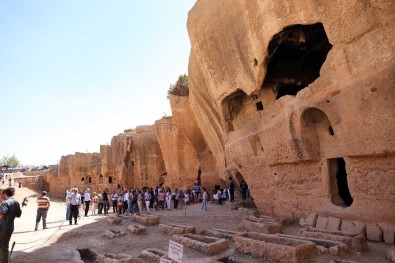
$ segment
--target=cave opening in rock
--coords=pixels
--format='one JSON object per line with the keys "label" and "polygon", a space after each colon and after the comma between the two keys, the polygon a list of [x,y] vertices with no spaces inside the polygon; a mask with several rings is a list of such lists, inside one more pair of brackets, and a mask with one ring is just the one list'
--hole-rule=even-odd
{"label": "cave opening in rock", "polygon": [[261,102],[257,102],[256,105],[256,110],[259,111],[263,111],[264,107],[262,102],[260,101]]}
{"label": "cave opening in rock", "polygon": [[109,182],[110,184],[113,183],[113,179],[112,176],[109,176]]}
{"label": "cave opening in rock", "polygon": [[338,206],[349,206],[353,203],[353,199],[349,190],[347,177],[346,164],[343,158],[329,159],[330,174],[331,188],[331,202]]}
{"label": "cave opening in rock", "polygon": [[262,88],[276,87],[274,91],[277,92],[276,100],[285,95],[295,95],[301,90],[317,79],[320,75],[320,70],[326,58],[328,53],[332,46],[329,42],[322,23],[318,23],[310,25],[304,25],[298,24],[285,27],[282,31],[274,35],[268,46],[267,73]]}

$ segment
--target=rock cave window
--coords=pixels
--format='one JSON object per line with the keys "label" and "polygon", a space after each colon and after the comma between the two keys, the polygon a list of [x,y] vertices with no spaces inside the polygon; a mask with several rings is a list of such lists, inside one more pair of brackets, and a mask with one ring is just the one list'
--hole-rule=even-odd
{"label": "rock cave window", "polygon": [[90,176],[88,179],[88,183],[92,183],[92,178]]}
{"label": "rock cave window", "polygon": [[260,100],[260,102],[257,102],[256,105],[256,110],[259,111],[263,111],[264,107],[263,108],[263,104]]}
{"label": "rock cave window", "polygon": [[276,99],[286,95],[295,95],[301,90],[317,79],[320,75],[320,70],[332,46],[329,42],[322,23],[318,23],[310,25],[304,25],[298,24],[285,27],[282,31],[274,35],[268,46],[267,73],[262,88],[276,87],[274,91],[277,92]]}
{"label": "rock cave window", "polygon": [[85,178],[83,176],[81,179],[81,182],[84,182]]}
{"label": "rock cave window", "polygon": [[109,176],[109,182],[110,184],[113,183],[113,177],[111,176]]}
{"label": "rock cave window", "polygon": [[347,178],[346,164],[343,158],[337,158],[333,159],[329,159],[330,179],[331,197],[331,201],[334,205],[341,206],[349,206],[353,203],[353,199],[349,190]]}

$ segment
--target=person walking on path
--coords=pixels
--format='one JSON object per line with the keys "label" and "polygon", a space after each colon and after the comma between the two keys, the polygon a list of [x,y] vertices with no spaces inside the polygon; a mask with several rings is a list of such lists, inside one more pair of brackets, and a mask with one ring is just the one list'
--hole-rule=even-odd
{"label": "person walking on path", "polygon": [[36,220],[35,231],[39,230],[38,229],[38,226],[40,222],[40,221],[42,217],[43,225],[43,229],[47,229],[46,225],[46,221],[48,210],[50,206],[50,200],[47,195],[47,191],[43,191],[41,196],[37,198],[37,205],[38,205],[37,209]]}
{"label": "person walking on path", "polygon": [[109,201],[108,190],[107,188],[103,191],[102,195],[103,199],[103,206],[104,214],[108,214],[109,206]]}
{"label": "person walking on path", "polygon": [[77,224],[77,219],[79,211],[78,207],[79,205],[78,189],[77,188],[73,188],[71,196],[69,197],[70,203],[70,211],[69,220],[69,224],[72,225],[72,220],[74,217],[74,222],[76,226]]}
{"label": "person walking on path", "polygon": [[87,188],[84,194],[85,210],[85,217],[88,217],[89,208],[91,200],[90,191],[90,190],[91,189]]}
{"label": "person walking on path", "polygon": [[207,199],[208,195],[205,188],[203,188],[202,201],[201,211],[207,212]]}
{"label": "person walking on path", "polygon": [[15,217],[20,217],[22,213],[19,202],[14,199],[13,197],[15,193],[15,187],[9,187],[2,191],[1,197],[4,201],[0,206],[0,263],[8,263],[9,257],[9,244],[12,234],[14,230],[14,223]]}

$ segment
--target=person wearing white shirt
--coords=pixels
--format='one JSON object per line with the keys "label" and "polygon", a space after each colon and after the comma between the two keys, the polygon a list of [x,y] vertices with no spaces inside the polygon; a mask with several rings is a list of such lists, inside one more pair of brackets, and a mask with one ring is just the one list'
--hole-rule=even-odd
{"label": "person wearing white shirt", "polygon": [[88,188],[87,188],[85,193],[84,194],[85,210],[85,217],[88,217],[89,206],[91,201],[90,193],[90,189]]}

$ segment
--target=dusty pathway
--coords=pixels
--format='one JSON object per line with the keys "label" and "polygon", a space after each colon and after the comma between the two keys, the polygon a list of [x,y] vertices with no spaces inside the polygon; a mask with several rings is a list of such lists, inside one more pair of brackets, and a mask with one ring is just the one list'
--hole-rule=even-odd
{"label": "dusty pathway", "polygon": [[[135,262],[145,262],[137,257],[143,249],[152,248],[167,250],[170,236],[159,231],[159,226],[148,227],[148,234],[141,236],[131,234],[126,227],[134,223],[127,218],[123,218],[123,224],[118,226],[109,226],[105,221],[105,216],[90,216],[78,221],[79,225],[69,226],[65,218],[66,206],[64,202],[52,200],[48,216],[48,229],[42,230],[41,224],[38,231],[34,231],[36,210],[35,198],[37,194],[30,190],[22,187],[17,189],[16,199],[21,202],[26,195],[30,200],[28,206],[23,208],[22,218],[15,220],[16,226],[11,240],[11,244],[15,241],[14,251],[11,258],[13,263],[30,263],[51,262],[62,263],[73,262],[77,249],[90,248],[101,253],[126,253],[132,255]],[[153,211],[152,213],[160,216],[161,223],[176,223],[195,226],[199,234],[202,230],[219,228],[235,231],[243,231],[241,224],[243,216],[236,210],[231,210],[229,205],[220,206],[208,205],[209,212],[205,213],[199,212],[200,204],[188,205],[186,209],[166,211]],[[350,254],[347,259],[359,262],[380,263],[389,262],[385,258],[386,245],[370,243],[371,252],[367,254]],[[184,262],[214,262],[229,255],[234,252],[233,245],[230,241],[230,249],[218,255],[211,257],[191,249],[184,247]],[[104,232],[109,229],[125,231],[127,235],[114,239],[109,239],[102,236]],[[264,262],[270,262],[237,253],[235,255],[240,258],[241,262],[251,263]],[[296,223],[284,230],[285,233],[298,235],[300,229]],[[312,262],[325,263],[334,256],[318,256]]]}

